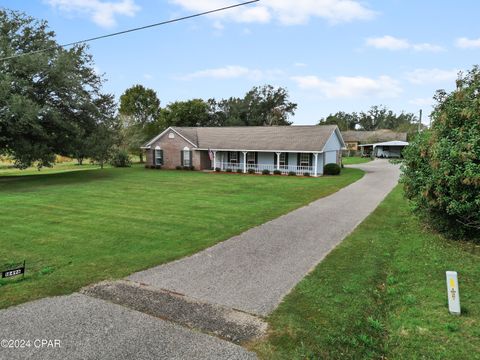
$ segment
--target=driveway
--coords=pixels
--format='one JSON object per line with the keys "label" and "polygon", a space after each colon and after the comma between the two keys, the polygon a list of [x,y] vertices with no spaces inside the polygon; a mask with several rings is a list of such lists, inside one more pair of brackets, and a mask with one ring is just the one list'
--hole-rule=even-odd
{"label": "driveway", "polygon": [[[131,275],[124,281],[95,287],[98,291],[88,290],[81,294],[43,299],[0,311],[0,339],[34,339],[61,340],[61,348],[48,348],[0,349],[0,359],[180,359],[184,358],[207,359],[247,359],[256,357],[241,347],[223,339],[244,339],[248,334],[264,328],[257,316],[264,316],[273,311],[285,295],[367,216],[371,213],[398,182],[399,168],[385,160],[376,160],[369,163],[354,166],[367,172],[362,179],[335,193],[189,257]],[[219,324],[218,332],[203,314],[208,310],[216,320],[211,323]],[[230,324],[237,329],[230,338],[228,331]],[[191,319],[185,309],[198,312]],[[217,335],[211,337],[199,331]]]}

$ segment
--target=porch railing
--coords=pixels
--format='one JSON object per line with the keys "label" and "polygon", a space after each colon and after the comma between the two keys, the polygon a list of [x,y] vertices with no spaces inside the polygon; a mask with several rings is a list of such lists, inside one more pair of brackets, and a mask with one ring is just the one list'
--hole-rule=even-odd
{"label": "porch railing", "polygon": [[[302,175],[305,173],[309,173],[310,175],[314,175],[314,167],[312,166],[281,165],[278,170],[280,170],[283,175],[287,175],[289,172],[293,172],[298,175]],[[246,169],[247,173],[249,169],[253,169],[257,173],[262,173],[263,170],[269,170],[271,174],[275,170],[277,170],[277,164],[246,164]],[[217,162],[216,166],[222,171],[227,171],[225,170],[230,169],[235,173],[239,169],[243,172],[244,168],[243,163]]]}

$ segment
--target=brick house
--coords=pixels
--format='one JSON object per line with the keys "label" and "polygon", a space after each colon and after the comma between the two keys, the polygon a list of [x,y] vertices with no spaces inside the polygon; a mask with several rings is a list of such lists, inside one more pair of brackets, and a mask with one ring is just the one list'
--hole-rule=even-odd
{"label": "brick house", "polygon": [[145,150],[147,165],[159,165],[167,169],[173,169],[179,166],[192,166],[199,170],[214,169],[248,172],[251,168],[256,172],[260,172],[266,169],[270,171],[279,170],[283,173],[294,172],[298,174],[309,173],[313,176],[323,175],[323,166],[328,163],[341,163],[341,151],[346,148],[341,133],[336,125],[313,126],[283,126],[261,127],[170,127],[148,142],[141,148]]}

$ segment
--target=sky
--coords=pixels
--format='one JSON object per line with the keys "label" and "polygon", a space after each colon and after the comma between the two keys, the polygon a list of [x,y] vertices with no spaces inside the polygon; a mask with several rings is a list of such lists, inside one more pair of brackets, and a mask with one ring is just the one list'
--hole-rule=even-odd
{"label": "sky", "polygon": [[[434,93],[438,89],[453,90],[458,72],[467,70],[480,62],[480,29],[478,25],[480,2],[475,0],[364,0],[261,0],[256,3],[217,14],[180,22],[90,43],[89,52],[93,55],[96,71],[105,77],[104,91],[115,94],[117,98],[130,86],[140,84],[155,90],[163,106],[177,100],[240,97],[253,87],[269,84],[286,88],[298,108],[292,120],[295,124],[316,124],[320,119],[338,111],[366,111],[373,105],[384,105],[397,112],[406,111],[417,114],[423,108],[423,122],[428,124],[428,115],[432,109]],[[242,2],[232,0],[0,0],[1,7],[25,12],[33,17],[47,20],[59,43],[67,43],[188,15]]]}

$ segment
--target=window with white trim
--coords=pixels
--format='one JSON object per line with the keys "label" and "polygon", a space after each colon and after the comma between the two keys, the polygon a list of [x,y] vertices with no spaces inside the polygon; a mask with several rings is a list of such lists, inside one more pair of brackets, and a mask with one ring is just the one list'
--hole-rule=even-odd
{"label": "window with white trim", "polygon": [[155,148],[155,165],[163,165],[163,151],[159,148]]}
{"label": "window with white trim", "polygon": [[286,153],[281,153],[279,157],[279,163],[280,167],[286,167]]}
{"label": "window with white trim", "polygon": [[238,164],[239,162],[238,156],[238,152],[230,152],[229,155],[230,163]]}
{"label": "window with white trim", "polygon": [[247,164],[255,164],[256,162],[256,157],[254,152],[248,152],[247,154],[246,161],[247,159]]}
{"label": "window with white trim", "polygon": [[303,153],[299,154],[300,158],[299,162],[300,166],[310,166],[310,154],[308,153]]}
{"label": "window with white trim", "polygon": [[187,147],[186,146],[183,150],[183,166],[191,166],[191,152],[189,148]]}

